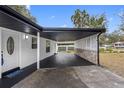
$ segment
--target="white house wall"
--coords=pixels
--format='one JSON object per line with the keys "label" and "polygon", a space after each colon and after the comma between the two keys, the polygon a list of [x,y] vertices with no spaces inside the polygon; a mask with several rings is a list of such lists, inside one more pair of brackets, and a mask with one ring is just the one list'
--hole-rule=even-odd
{"label": "white house wall", "polygon": [[[3,28],[1,28],[1,37],[2,37],[1,42],[2,44],[1,45],[2,49],[1,47],[2,50],[0,52],[3,51],[3,59],[4,63],[2,67],[2,72],[5,72],[9,70],[14,68],[19,67],[19,44],[18,46],[19,42],[19,33],[9,29]],[[11,56],[10,54],[9,54],[7,50],[7,41],[9,37],[12,37],[14,40],[14,51]]]}
{"label": "white house wall", "polygon": [[[40,42],[40,59],[41,57],[40,61],[41,60],[52,55],[56,52],[56,42],[52,40],[46,39],[41,37],[40,40],[41,44]],[[50,52],[46,53],[46,40],[49,40],[50,42],[51,47],[50,48]]]}
{"label": "white house wall", "polygon": [[[36,62],[37,60],[37,49],[32,49],[31,45],[32,47],[32,37],[36,37],[37,36],[29,35],[28,34],[28,39],[26,40],[23,39],[24,33],[21,33],[21,42],[22,40],[21,47],[21,68],[23,68]],[[46,39],[41,37],[40,40],[40,60],[44,60],[43,59],[48,57],[54,54],[55,52],[56,47],[55,49],[56,42],[52,40],[50,40],[50,42],[51,46],[50,47],[50,52],[46,53],[46,40],[48,40],[50,39]]]}
{"label": "white house wall", "polygon": [[76,41],[75,42],[75,46],[76,54],[87,60],[96,64],[97,64],[97,35],[98,34],[94,35],[84,38],[80,39]]}
{"label": "white house wall", "polygon": [[[19,53],[19,57],[18,61],[19,59],[18,63],[20,68],[23,68],[32,64],[36,62],[37,60],[37,49],[32,49],[32,37],[36,37],[37,36],[26,34],[28,35],[28,39],[24,39],[24,34],[26,33],[23,33],[12,30],[1,27],[1,29],[3,29],[5,30],[1,32],[4,33],[4,31],[7,31],[8,35],[10,33],[18,34],[19,38],[19,50],[18,48]],[[41,43],[40,48],[40,58],[41,60],[52,55],[56,52],[56,42],[52,40],[50,40],[50,43],[51,44],[50,48],[50,52],[48,53],[46,53],[46,40],[48,40],[50,39],[46,39],[41,37],[40,40],[40,45]],[[1,50],[1,46],[0,48]],[[11,65],[13,65],[12,63]]]}
{"label": "white house wall", "polygon": [[24,33],[20,33],[21,35],[21,39],[20,37],[21,41],[21,48],[20,46],[21,50],[20,48],[21,53],[20,58],[21,58],[20,67],[22,68],[32,64],[35,62],[36,62],[37,54],[37,49],[32,49],[32,45],[31,47],[32,43],[32,37],[36,37],[32,35],[28,35],[28,39],[24,39]]}

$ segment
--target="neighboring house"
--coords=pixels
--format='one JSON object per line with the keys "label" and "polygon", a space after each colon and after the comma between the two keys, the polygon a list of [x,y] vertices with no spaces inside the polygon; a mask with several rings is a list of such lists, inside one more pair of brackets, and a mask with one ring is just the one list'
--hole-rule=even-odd
{"label": "neighboring house", "polygon": [[0,53],[0,78],[2,78],[2,75],[12,71],[15,69],[21,69],[31,65],[35,63],[37,63],[37,69],[40,69],[40,61],[48,57],[53,55],[58,51],[57,48],[59,43],[57,42],[66,41],[73,41],[74,43],[74,48],[76,51],[76,55],[77,55],[89,61],[99,65],[99,35],[104,32],[105,32],[105,29],[103,28],[48,28],[42,27],[25,17],[13,10],[6,6],[0,6]]}
{"label": "neighboring house", "polygon": [[112,47],[112,45],[104,45],[102,46],[99,47],[104,49],[104,50],[108,49]]}
{"label": "neighboring house", "polygon": [[124,48],[124,42],[116,42],[113,44],[114,48],[121,49],[119,48]]}

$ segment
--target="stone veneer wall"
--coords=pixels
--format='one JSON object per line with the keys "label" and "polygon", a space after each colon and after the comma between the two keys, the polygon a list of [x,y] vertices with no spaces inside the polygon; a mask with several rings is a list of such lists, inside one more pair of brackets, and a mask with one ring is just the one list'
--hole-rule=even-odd
{"label": "stone veneer wall", "polygon": [[92,50],[88,50],[76,48],[75,51],[76,49],[76,54],[85,59],[93,63],[97,64],[97,51]]}
{"label": "stone veneer wall", "polygon": [[75,48],[76,54],[85,59],[93,63],[97,64],[97,50],[98,52],[97,45],[98,41],[97,40],[97,34],[93,35],[80,39],[76,41],[75,42]]}

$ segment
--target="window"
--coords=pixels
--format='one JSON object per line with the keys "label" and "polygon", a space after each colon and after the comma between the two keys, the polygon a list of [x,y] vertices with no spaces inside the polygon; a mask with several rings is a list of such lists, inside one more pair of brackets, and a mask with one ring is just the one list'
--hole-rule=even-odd
{"label": "window", "polygon": [[32,49],[37,49],[37,38],[33,37],[32,38]]}
{"label": "window", "polygon": [[46,53],[50,52],[50,41],[48,40],[46,40]]}
{"label": "window", "polygon": [[14,51],[14,41],[12,37],[9,37],[7,41],[7,48],[8,54],[12,55]]}

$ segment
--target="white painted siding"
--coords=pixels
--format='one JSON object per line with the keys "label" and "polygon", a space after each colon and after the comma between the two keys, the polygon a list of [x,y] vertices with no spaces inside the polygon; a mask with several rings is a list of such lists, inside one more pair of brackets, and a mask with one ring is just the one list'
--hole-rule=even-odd
{"label": "white painted siding", "polygon": [[24,39],[24,37],[23,39],[24,33],[20,33],[21,35],[21,39],[20,37],[21,41],[21,48],[20,46],[21,50],[20,48],[21,52],[21,56],[20,54],[21,58],[21,60],[20,67],[22,68],[34,63],[35,61],[36,63],[37,53],[37,49],[32,49],[32,45],[31,47],[32,43],[32,37],[36,37],[32,35],[28,35],[28,39]]}
{"label": "white painted siding", "polygon": [[98,34],[94,35],[84,38],[81,39],[76,41],[75,44],[75,46],[76,54],[85,59],[93,63],[97,64],[98,63],[97,60],[98,62],[97,58],[98,60],[97,55],[97,50],[98,52],[97,48],[98,50],[97,45],[97,35]]}
{"label": "white painted siding", "polygon": [[[19,43],[18,45],[19,41],[19,33],[9,29],[3,28],[1,28],[2,33],[1,31],[2,42],[1,40],[2,44],[2,48],[3,54],[4,65],[2,67],[2,72],[4,72],[14,68],[19,67]],[[14,53],[13,51],[12,55],[8,54],[7,47],[7,41],[9,37],[12,37],[14,41]]]}
{"label": "white painted siding", "polygon": [[98,34],[94,35],[84,38],[80,39],[76,41],[75,42],[75,48],[77,48],[81,49],[90,50],[97,51],[97,35]]}
{"label": "white painted siding", "polygon": [[[52,55],[56,52],[56,42],[52,40],[46,39],[41,37],[40,42],[41,40],[40,51],[40,56],[41,60]],[[50,52],[46,53],[46,40],[49,40],[50,42],[51,47],[50,48]]]}
{"label": "white painted siding", "polygon": [[[21,68],[25,67],[31,64],[32,64],[37,61],[36,57],[37,59],[37,49],[32,49],[31,44],[32,46],[32,37],[36,37],[37,36],[29,35],[27,36],[30,37],[26,40],[23,39],[23,37],[24,33],[21,33],[21,42],[22,40],[21,47]],[[56,50],[55,45],[56,47],[56,42],[52,40],[50,40],[50,43],[51,44],[50,48],[50,52],[48,53],[46,53],[46,40],[48,40],[50,39],[46,39],[41,37],[40,40],[40,60],[41,60],[54,54],[55,52],[55,48]]]}
{"label": "white painted siding", "polygon": [[[18,32],[13,30],[9,31],[11,29],[8,29],[1,27],[3,29],[6,31],[7,31],[8,35],[10,33],[14,33],[19,35],[19,50],[18,48],[19,54],[19,61],[18,63],[21,68],[23,68],[32,64],[36,62],[37,60],[37,49],[32,49],[32,37],[37,37],[33,35],[29,35],[28,33],[28,39],[24,39],[24,35],[25,33]],[[51,44],[50,48],[50,52],[48,53],[46,53],[46,40],[48,40],[50,39],[46,39],[41,37],[40,40],[41,43],[40,48],[40,58],[41,60],[52,55],[56,52],[56,41],[50,40],[50,43]],[[2,32],[3,34],[3,31]]]}

